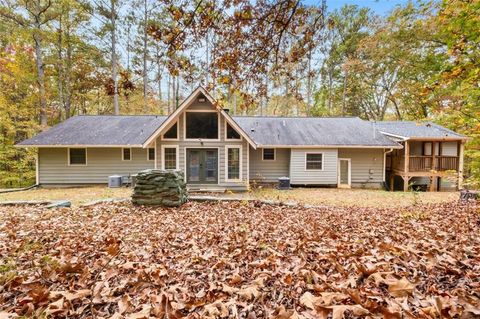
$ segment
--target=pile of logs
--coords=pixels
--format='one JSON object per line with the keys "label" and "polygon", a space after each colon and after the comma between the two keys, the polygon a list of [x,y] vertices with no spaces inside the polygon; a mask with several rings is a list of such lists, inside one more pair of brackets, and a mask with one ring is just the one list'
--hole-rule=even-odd
{"label": "pile of logs", "polygon": [[138,173],[132,197],[132,203],[140,205],[159,205],[172,207],[181,205],[187,201],[187,194],[186,185],[183,172],[179,171],[170,171],[149,169]]}

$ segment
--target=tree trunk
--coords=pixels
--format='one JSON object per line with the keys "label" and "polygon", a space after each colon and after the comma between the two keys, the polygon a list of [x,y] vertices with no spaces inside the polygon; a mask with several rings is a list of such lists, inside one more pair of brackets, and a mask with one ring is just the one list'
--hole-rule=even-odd
{"label": "tree trunk", "polygon": [[[63,85],[64,81],[64,69],[63,62],[64,64],[63,51],[63,33],[62,14],[59,17],[59,25],[57,42],[58,50],[57,72],[58,74],[58,87],[59,101],[61,106],[60,113],[61,114],[63,109],[65,112],[65,101]],[[67,118],[67,114],[62,118]]]}
{"label": "tree trunk", "polygon": [[343,84],[342,102],[342,108],[341,112],[342,116],[345,116],[346,112],[346,100],[347,82],[348,72],[349,71],[345,70],[345,74]]}
{"label": "tree trunk", "polygon": [[311,66],[312,54],[312,50],[310,50],[308,56],[308,64],[307,73],[308,71],[307,78],[307,102],[306,115],[308,116],[310,115],[312,92],[312,85]]}
{"label": "tree trunk", "polygon": [[175,98],[175,108],[176,110],[179,106],[179,75],[176,76]]}
{"label": "tree trunk", "polygon": [[65,115],[68,119],[71,115],[71,94],[72,96],[71,88],[71,83],[72,61],[72,50],[70,32],[70,25],[67,25],[66,32],[66,57],[65,62],[66,66],[65,79]]}
{"label": "tree trunk", "polygon": [[171,112],[171,91],[172,81],[171,79],[172,77],[170,73],[168,75],[167,95],[167,104],[168,114],[172,113]]}
{"label": "tree trunk", "polygon": [[47,103],[45,93],[45,80],[43,58],[41,45],[40,26],[37,24],[35,32],[33,36],[35,44],[36,59],[37,75],[37,82],[39,90],[40,106],[40,123],[42,128],[46,128],[47,124],[47,112],[46,114]]}
{"label": "tree trunk", "polygon": [[210,48],[209,45],[209,33],[207,29],[206,36],[206,72],[205,81],[205,85],[208,85],[209,83],[210,66],[209,53]]}
{"label": "tree trunk", "polygon": [[148,41],[147,33],[148,13],[147,0],[144,0],[144,16],[143,37],[143,89],[143,93],[144,111],[147,112],[148,105],[147,104],[147,88],[148,84],[147,67],[148,52],[147,51],[147,39]]}
{"label": "tree trunk", "polygon": [[113,99],[114,107],[114,115],[120,115],[119,104],[118,88],[117,67],[116,41],[116,17],[115,0],[111,0],[110,3],[111,7],[110,8],[111,32],[111,58],[112,76],[114,88],[114,95]]}

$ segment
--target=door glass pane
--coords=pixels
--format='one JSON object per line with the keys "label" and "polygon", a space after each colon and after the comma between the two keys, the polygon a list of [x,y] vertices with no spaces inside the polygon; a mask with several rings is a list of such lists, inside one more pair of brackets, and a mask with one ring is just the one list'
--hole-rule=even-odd
{"label": "door glass pane", "polygon": [[196,182],[200,181],[200,155],[199,151],[189,151],[188,175],[188,180],[192,182]]}
{"label": "door glass pane", "polygon": [[209,182],[213,182],[217,181],[217,151],[215,150],[208,150],[207,149],[206,154],[205,180]]}
{"label": "door glass pane", "polygon": [[239,157],[240,152],[239,148],[228,148],[228,179],[239,179],[240,177],[240,155]]}
{"label": "door glass pane", "polygon": [[344,160],[340,160],[340,184],[343,184],[348,185],[348,176],[349,174],[348,169],[349,171],[348,165],[348,161]]}

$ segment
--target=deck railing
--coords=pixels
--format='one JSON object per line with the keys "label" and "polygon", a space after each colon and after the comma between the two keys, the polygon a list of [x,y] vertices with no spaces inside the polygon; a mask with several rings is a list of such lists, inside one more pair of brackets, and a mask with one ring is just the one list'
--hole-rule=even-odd
{"label": "deck railing", "polygon": [[424,172],[433,170],[437,171],[458,170],[458,156],[435,156],[435,159],[431,156],[409,156],[409,172]]}

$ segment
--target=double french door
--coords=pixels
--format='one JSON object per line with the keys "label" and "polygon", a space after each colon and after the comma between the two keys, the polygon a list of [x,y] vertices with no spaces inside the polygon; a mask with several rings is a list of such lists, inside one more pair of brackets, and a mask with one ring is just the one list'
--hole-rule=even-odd
{"label": "double french door", "polygon": [[218,183],[218,149],[200,148],[198,149],[187,149],[186,173],[187,179],[187,183],[195,184],[214,184]]}

